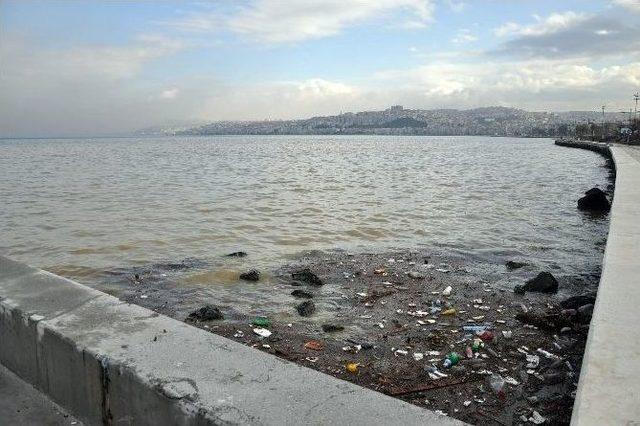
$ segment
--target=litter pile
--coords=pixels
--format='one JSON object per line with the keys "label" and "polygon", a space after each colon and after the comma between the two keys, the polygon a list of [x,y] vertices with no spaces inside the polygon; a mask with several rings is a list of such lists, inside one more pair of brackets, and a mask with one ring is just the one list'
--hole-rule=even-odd
{"label": "litter pile", "polygon": [[[354,255],[335,253],[321,259],[307,259],[304,267],[289,267],[280,271],[280,285],[269,291],[284,291],[291,299],[291,311],[284,321],[249,315],[241,319],[201,321],[193,314],[188,320],[198,326],[295,362],[473,424],[569,424],[594,298],[593,294],[574,297],[560,302],[553,293],[558,290],[558,282],[551,274],[541,273],[516,290],[497,287],[480,277],[470,277],[461,263],[441,262],[423,253],[397,253],[393,256],[368,254]],[[332,309],[331,321],[315,320],[325,309]],[[511,262],[503,272],[510,275],[515,262]],[[332,304],[324,304],[323,300],[330,297]],[[517,268],[527,268],[524,263],[517,263]],[[215,312],[210,306],[203,313]]]}

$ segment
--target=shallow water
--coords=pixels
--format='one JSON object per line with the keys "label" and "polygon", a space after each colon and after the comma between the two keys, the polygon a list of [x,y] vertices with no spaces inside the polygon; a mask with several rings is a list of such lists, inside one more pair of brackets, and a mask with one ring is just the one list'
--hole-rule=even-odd
{"label": "shallow water", "polygon": [[[253,294],[257,285],[238,282],[236,272],[254,267],[268,272],[306,250],[339,248],[351,251],[381,251],[396,248],[431,248],[486,259],[529,259],[542,268],[550,268],[562,274],[579,274],[599,268],[608,224],[607,218],[594,218],[576,211],[576,201],[584,191],[596,185],[605,188],[608,182],[603,158],[591,152],[554,146],[552,140],[478,137],[278,136],[238,136],[230,137],[181,137],[104,139],[0,140],[0,253],[88,284],[100,283],[104,271],[193,257],[207,262],[208,267],[180,274],[180,283],[195,290],[198,296]],[[250,253],[246,259],[227,259],[222,255],[239,250]]]}

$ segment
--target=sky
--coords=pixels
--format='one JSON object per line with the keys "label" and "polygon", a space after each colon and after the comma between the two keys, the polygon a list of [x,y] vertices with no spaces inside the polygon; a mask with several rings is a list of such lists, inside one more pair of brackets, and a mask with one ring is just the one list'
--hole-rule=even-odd
{"label": "sky", "polygon": [[284,119],[383,109],[395,104],[421,109],[507,106],[539,111],[598,110],[604,104],[608,111],[630,110],[633,93],[640,90],[640,0],[243,0],[204,2],[138,1],[58,1],[0,0],[0,137],[115,135],[151,126],[198,121]]}

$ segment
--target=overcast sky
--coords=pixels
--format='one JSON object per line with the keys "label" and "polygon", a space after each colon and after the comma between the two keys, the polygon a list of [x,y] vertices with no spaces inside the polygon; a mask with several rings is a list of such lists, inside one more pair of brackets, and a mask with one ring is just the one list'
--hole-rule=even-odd
{"label": "overcast sky", "polygon": [[27,136],[98,135],[116,133],[183,120],[266,119],[295,118],[383,108],[399,103],[408,108],[464,108],[495,105],[519,107],[531,110],[594,110],[605,104],[610,112],[630,109],[633,92],[640,90],[640,0],[313,0],[273,0],[198,2],[0,1],[0,136]]}

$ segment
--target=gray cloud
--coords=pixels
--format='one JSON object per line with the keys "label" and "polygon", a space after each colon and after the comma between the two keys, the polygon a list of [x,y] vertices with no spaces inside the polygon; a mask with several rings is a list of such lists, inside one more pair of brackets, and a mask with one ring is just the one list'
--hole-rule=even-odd
{"label": "gray cloud", "polygon": [[[592,58],[596,59],[604,57],[628,57],[632,59],[640,57],[640,24],[626,24],[620,19],[613,16],[593,16],[582,19],[575,19],[567,25],[545,31],[543,25],[522,27],[512,24],[516,37],[504,42],[497,48],[488,53],[495,56],[531,58],[567,58],[571,57]],[[509,27],[503,27],[497,31],[503,31]]]}

